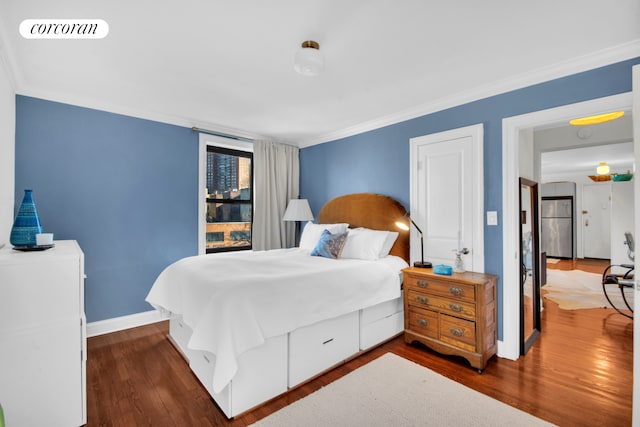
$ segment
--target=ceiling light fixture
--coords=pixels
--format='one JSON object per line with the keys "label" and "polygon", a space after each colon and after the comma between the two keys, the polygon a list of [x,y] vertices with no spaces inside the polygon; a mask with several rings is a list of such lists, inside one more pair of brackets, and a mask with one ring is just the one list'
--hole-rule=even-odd
{"label": "ceiling light fixture", "polygon": [[605,175],[609,174],[610,170],[609,166],[605,163],[607,162],[600,162],[599,165],[596,170],[598,175]]}
{"label": "ceiling light fixture", "polygon": [[294,59],[294,69],[300,74],[306,76],[316,76],[321,72],[324,66],[324,61],[323,56],[319,49],[319,45],[317,42],[308,40],[302,43],[300,49],[297,50]]}
{"label": "ceiling light fixture", "polygon": [[570,124],[576,126],[583,126],[603,123],[611,121],[619,118],[625,115],[623,111],[616,111],[618,112],[613,112],[591,116],[573,119],[569,121]]}

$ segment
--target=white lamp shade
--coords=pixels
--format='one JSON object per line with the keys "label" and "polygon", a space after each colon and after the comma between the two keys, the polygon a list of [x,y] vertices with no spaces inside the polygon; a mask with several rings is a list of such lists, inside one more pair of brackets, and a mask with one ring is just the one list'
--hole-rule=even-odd
{"label": "white lamp shade", "polygon": [[294,60],[294,69],[300,74],[306,76],[316,76],[324,69],[324,59],[322,54],[319,49],[319,45],[314,42],[305,42],[296,52]]}
{"label": "white lamp shade", "polygon": [[291,199],[284,214],[283,219],[285,221],[310,221],[314,219],[307,199]]}
{"label": "white lamp shade", "polygon": [[605,175],[609,174],[610,170],[610,169],[608,165],[606,165],[606,162],[600,162],[599,166],[597,168],[597,174],[600,175]]}

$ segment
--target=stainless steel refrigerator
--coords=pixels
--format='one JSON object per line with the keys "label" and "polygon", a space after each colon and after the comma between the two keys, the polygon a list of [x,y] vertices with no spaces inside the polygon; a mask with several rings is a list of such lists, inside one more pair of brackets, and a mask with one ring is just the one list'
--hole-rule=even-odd
{"label": "stainless steel refrigerator", "polygon": [[542,198],[541,207],[541,248],[542,252],[546,252],[546,257],[551,257],[567,259],[573,259],[574,248],[573,197],[565,197],[551,198]]}

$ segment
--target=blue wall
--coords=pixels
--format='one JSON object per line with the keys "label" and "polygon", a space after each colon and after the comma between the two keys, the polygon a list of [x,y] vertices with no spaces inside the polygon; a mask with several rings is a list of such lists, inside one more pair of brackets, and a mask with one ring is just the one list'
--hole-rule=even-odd
{"label": "blue wall", "polygon": [[[198,135],[186,128],[16,95],[16,210],[22,199],[24,189],[32,189],[44,229],[55,234],[56,239],[77,239],[85,254],[87,319],[91,322],[149,310],[144,298],[160,271],[174,260],[197,253]],[[369,132],[301,150],[301,195],[308,198],[315,215],[326,201],[338,195],[356,192],[373,192],[391,195],[409,208],[409,138],[484,122],[485,210],[497,210],[501,219],[502,198],[501,129],[503,118],[581,101],[631,91],[631,66],[640,63],[640,58],[623,62],[474,102]],[[485,227],[485,271],[502,275],[502,227]],[[502,332],[502,284],[498,284],[500,339]]]}
{"label": "blue wall", "polygon": [[[502,119],[532,112],[631,91],[632,87],[631,67],[640,62],[640,58],[633,59],[473,102],[354,136],[302,149],[300,153],[301,196],[308,199],[315,216],[326,201],[339,195],[357,192],[371,192],[389,195],[397,199],[408,209],[409,205],[409,142],[410,138],[480,123],[484,123],[484,210],[498,211],[499,226],[485,226],[485,272],[502,275],[503,266],[502,257]],[[498,315],[499,339],[502,339],[502,282],[498,280]]]}
{"label": "blue wall", "polygon": [[44,230],[55,234],[56,240],[73,239],[78,241],[85,254],[87,320],[91,322],[151,310],[144,299],[153,282],[162,269],[177,259],[197,253],[198,135],[190,129],[22,96],[16,96],[16,211],[22,200],[24,189],[32,189],[36,205]]}

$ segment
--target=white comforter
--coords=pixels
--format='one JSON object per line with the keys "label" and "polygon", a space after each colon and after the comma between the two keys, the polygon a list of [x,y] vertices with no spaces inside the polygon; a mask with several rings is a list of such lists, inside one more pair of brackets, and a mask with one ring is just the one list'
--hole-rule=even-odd
{"label": "white comforter", "polygon": [[182,315],[184,321],[194,332],[187,346],[192,349],[208,351],[216,355],[213,383],[214,392],[218,393],[230,382],[238,369],[237,358],[249,349],[259,346],[268,338],[287,333],[295,329],[393,299],[400,296],[400,270],[408,265],[400,258],[391,256],[377,261],[346,259],[336,260],[312,256],[305,250],[295,248],[278,250],[204,255],[185,258],[167,267],[156,280],[146,299],[154,307]]}

